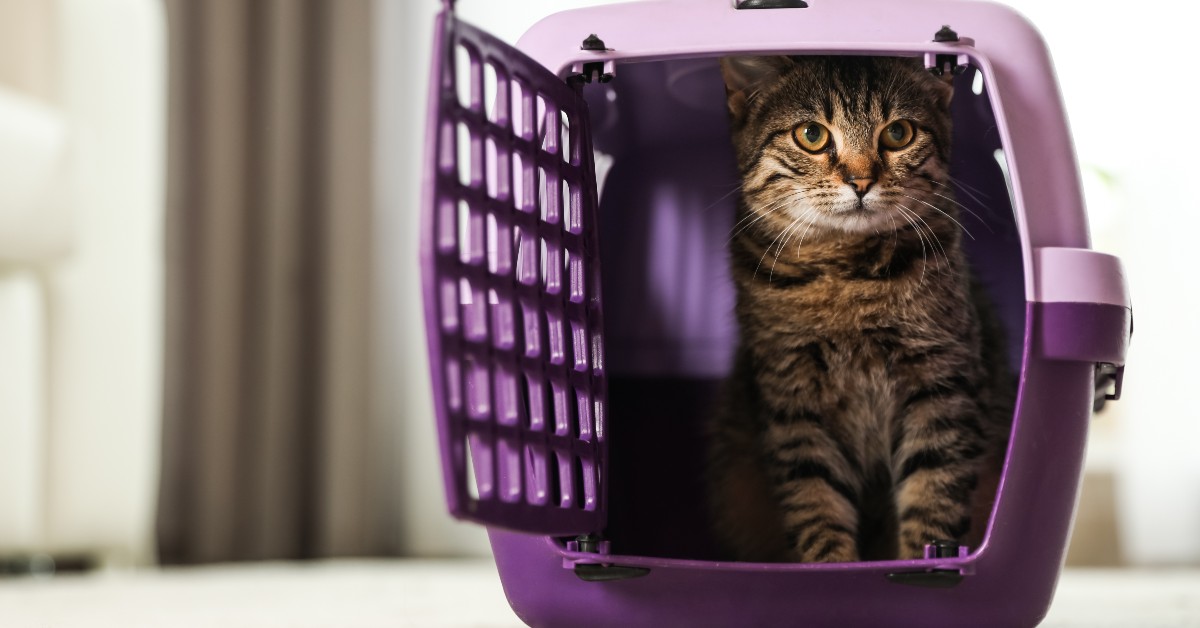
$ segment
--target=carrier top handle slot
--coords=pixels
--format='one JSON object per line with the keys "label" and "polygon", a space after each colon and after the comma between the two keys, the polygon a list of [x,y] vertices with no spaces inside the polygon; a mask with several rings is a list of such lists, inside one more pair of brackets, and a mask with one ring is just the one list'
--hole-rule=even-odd
{"label": "carrier top handle slot", "polygon": [[768,9],[791,8],[807,8],[809,4],[804,0],[740,0],[737,4],[736,8],[740,10],[745,9]]}

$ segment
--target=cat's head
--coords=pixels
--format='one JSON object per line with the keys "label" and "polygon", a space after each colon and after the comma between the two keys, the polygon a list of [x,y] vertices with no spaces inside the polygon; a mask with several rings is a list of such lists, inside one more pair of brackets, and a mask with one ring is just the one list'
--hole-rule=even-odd
{"label": "cat's head", "polygon": [[948,80],[932,76],[918,59],[879,57],[729,57],[722,60],[738,160],[743,177],[743,195],[750,210],[764,216],[763,226],[801,225],[817,231],[867,233],[905,224],[906,212],[923,216],[932,210],[924,204],[937,204],[937,194],[949,195],[946,185],[951,127],[949,109],[952,88]]}

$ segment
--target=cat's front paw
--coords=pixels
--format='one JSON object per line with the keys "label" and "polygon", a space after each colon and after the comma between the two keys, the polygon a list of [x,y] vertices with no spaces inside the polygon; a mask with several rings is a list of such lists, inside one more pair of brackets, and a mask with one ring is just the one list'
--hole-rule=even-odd
{"label": "cat's front paw", "polygon": [[791,554],[793,562],[814,563],[830,563],[857,562],[859,558],[856,542],[851,536],[836,533],[822,535],[818,534],[821,538],[811,543],[807,543],[793,547]]}

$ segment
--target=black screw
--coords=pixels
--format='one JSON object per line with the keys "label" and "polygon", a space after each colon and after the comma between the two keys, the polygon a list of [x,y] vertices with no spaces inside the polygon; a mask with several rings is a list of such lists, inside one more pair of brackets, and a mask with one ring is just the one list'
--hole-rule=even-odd
{"label": "black screw", "polygon": [[592,51],[606,51],[607,49],[604,41],[595,34],[590,34],[582,43],[581,50]]}
{"label": "black screw", "polygon": [[934,558],[953,558],[959,556],[959,549],[960,545],[957,542],[945,540],[937,540],[932,543],[934,550]]}
{"label": "black screw", "polygon": [[588,534],[577,536],[576,540],[578,544],[578,551],[586,553],[598,553],[598,547],[599,539],[596,535]]}
{"label": "black screw", "polygon": [[941,29],[936,32],[934,38],[933,42],[952,42],[960,40],[958,34],[948,25],[943,25]]}

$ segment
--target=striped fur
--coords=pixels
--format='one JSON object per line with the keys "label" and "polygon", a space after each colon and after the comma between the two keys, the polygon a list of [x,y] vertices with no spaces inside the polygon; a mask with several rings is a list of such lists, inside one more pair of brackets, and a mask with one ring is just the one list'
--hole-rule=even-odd
{"label": "striped fur", "polygon": [[[977,543],[990,508],[1011,422],[1014,384],[1007,370],[1000,331],[980,290],[974,287],[960,243],[962,232],[948,174],[950,131],[950,85],[928,74],[916,60],[866,57],[762,57],[723,60],[736,150],[744,185],[730,251],[741,337],[734,369],[711,427],[709,477],[716,531],[732,557],[739,560],[829,562],[920,557],[927,542],[942,539]],[[829,149],[817,155],[801,149],[792,131],[809,120],[827,126],[833,138]],[[910,120],[917,132],[911,145],[899,150],[881,149],[878,134],[894,119]],[[855,178],[873,181],[865,195],[855,193]]]}

